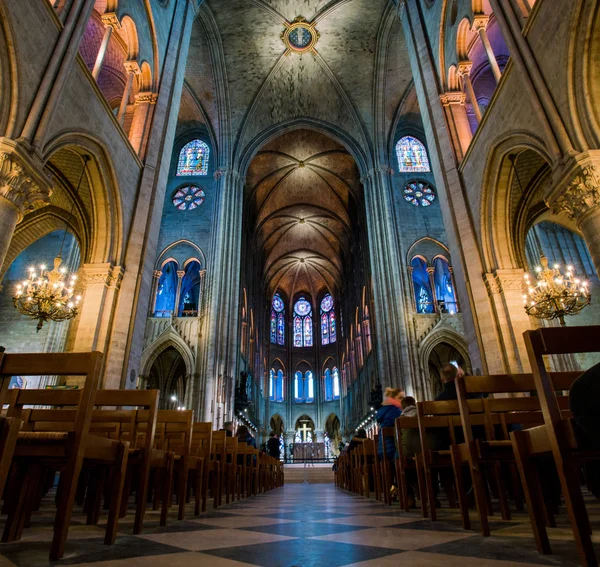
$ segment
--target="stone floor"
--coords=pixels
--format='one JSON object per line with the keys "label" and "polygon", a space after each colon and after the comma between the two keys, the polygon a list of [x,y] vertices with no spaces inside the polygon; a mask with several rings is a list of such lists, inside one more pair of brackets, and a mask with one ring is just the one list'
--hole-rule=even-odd
{"label": "stone floor", "polygon": [[[172,518],[176,512],[174,506],[168,528],[159,528],[157,514],[150,512],[145,533],[140,536],[131,536],[131,520],[129,516],[120,523],[120,534],[114,546],[103,546],[103,528],[83,525],[83,517],[75,517],[70,532],[65,557],[54,565],[92,565],[96,567],[239,567],[250,566],[273,567],[389,567],[403,565],[430,567],[501,567],[531,565],[578,565],[571,533],[566,524],[550,531],[554,555],[541,557],[536,551],[526,516],[522,515],[507,523],[496,517],[492,523],[492,537],[484,538],[473,532],[464,531],[454,510],[440,510],[441,521],[434,523],[420,518],[419,512],[406,513],[339,490],[332,485],[296,485],[289,485],[264,495],[228,505],[195,518],[191,515],[181,523]],[[48,512],[34,515],[32,528],[26,529],[21,542],[0,545],[0,567],[40,567],[48,565],[49,542],[52,536],[52,515],[49,507]]]}

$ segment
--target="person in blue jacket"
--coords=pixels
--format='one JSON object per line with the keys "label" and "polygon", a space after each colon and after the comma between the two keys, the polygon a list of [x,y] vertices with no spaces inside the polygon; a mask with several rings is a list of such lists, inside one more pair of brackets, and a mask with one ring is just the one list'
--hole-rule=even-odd
{"label": "person in blue jacket", "polygon": [[[388,387],[385,391],[385,398],[382,405],[378,410],[376,418],[380,429],[386,427],[394,427],[396,418],[400,417],[402,413],[401,404],[401,400],[404,396],[403,390]],[[395,444],[393,439],[386,439],[385,448],[386,455],[389,460],[395,459],[396,449]],[[378,443],[378,452],[381,459],[383,456],[382,435],[380,432]]]}

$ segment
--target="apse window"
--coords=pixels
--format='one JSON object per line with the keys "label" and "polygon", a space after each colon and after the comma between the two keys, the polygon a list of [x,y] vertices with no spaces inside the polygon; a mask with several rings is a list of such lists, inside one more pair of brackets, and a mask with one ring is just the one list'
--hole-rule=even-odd
{"label": "apse window", "polygon": [[174,192],[172,199],[173,204],[177,209],[182,211],[193,210],[200,206],[205,200],[205,191],[200,187],[192,185],[181,187]]}
{"label": "apse window", "polygon": [[419,181],[412,181],[407,183],[403,191],[405,200],[417,207],[428,207],[435,201],[436,197],[434,189],[427,183]]}
{"label": "apse window", "polygon": [[208,145],[201,140],[197,139],[189,142],[180,151],[177,168],[176,176],[206,176],[208,173],[208,166],[210,154],[210,149]]}
{"label": "apse window", "polygon": [[293,341],[294,347],[313,347],[312,315],[312,308],[310,302],[303,297],[301,297],[296,303],[294,307],[293,334]]}
{"label": "apse window", "polygon": [[400,173],[407,172],[430,172],[431,170],[426,148],[422,142],[411,136],[406,136],[397,141],[396,147],[396,152],[398,163]]}
{"label": "apse window", "polygon": [[271,343],[283,346],[285,343],[285,328],[284,307],[284,303],[278,293],[273,297],[270,324],[270,335]]}
{"label": "apse window", "polygon": [[321,335],[322,345],[328,345],[336,342],[336,325],[335,316],[334,301],[331,295],[327,293],[321,302]]}

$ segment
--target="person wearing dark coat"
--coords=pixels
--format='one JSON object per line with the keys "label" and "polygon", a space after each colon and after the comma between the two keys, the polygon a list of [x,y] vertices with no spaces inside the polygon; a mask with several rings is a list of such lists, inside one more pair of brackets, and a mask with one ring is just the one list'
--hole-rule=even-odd
{"label": "person wearing dark coat", "polygon": [[244,425],[240,425],[237,430],[236,437],[238,438],[238,442],[244,442],[253,447],[256,448],[256,443],[254,437],[250,433],[248,428]]}
{"label": "person wearing dark coat", "polygon": [[274,431],[271,431],[269,439],[267,443],[267,451],[270,456],[277,459],[280,459],[280,441]]}

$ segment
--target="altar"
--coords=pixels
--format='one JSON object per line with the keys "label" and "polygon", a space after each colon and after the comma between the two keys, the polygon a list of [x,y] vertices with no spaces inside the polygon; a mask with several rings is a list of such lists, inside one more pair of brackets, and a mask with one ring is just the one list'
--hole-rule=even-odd
{"label": "altar", "polygon": [[310,443],[295,443],[293,447],[293,455],[294,461],[309,461],[312,459],[325,459],[325,444],[321,442]]}

